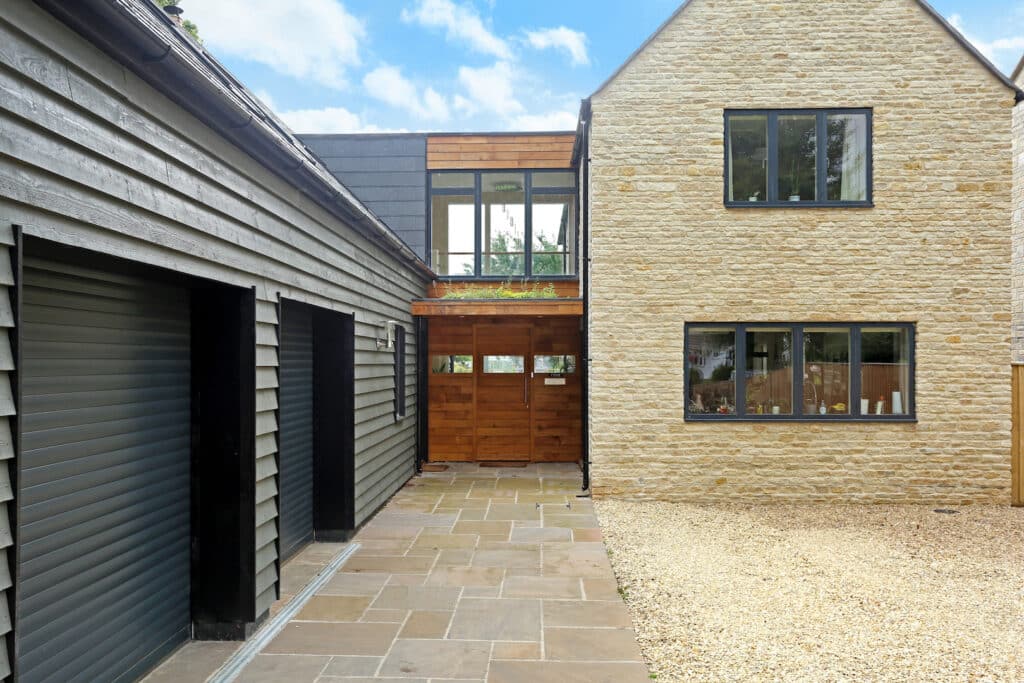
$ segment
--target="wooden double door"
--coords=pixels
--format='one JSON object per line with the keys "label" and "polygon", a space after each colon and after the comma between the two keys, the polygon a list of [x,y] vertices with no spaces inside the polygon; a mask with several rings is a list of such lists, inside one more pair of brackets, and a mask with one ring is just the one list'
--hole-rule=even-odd
{"label": "wooden double door", "polygon": [[486,318],[434,318],[429,321],[428,352],[431,364],[428,397],[429,458],[433,461],[496,461],[579,462],[582,451],[582,385],[580,375],[581,338],[578,318]]}

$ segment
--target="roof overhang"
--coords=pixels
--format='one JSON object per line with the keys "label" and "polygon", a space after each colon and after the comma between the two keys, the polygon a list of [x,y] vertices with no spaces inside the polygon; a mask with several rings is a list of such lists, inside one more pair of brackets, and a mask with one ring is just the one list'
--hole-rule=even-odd
{"label": "roof overhang", "polygon": [[557,298],[555,299],[466,299],[462,300],[446,299],[428,299],[412,301],[411,311],[414,316],[427,317],[576,317],[584,315],[583,300],[578,298]]}

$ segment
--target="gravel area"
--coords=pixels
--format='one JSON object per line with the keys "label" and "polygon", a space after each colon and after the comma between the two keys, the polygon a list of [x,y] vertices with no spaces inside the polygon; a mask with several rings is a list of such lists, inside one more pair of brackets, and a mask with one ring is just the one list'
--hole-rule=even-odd
{"label": "gravel area", "polygon": [[1024,509],[997,507],[960,507],[955,514],[937,514],[930,507],[827,505],[702,505],[600,500],[595,503],[619,586],[631,609],[643,653],[657,681],[1024,681]]}

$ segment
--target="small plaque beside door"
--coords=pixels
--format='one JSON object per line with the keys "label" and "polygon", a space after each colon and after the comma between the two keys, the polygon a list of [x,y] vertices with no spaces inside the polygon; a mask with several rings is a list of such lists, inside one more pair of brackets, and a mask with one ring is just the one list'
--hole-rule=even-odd
{"label": "small plaque beside door", "polygon": [[544,386],[562,386],[566,385],[566,377],[545,377],[544,382]]}

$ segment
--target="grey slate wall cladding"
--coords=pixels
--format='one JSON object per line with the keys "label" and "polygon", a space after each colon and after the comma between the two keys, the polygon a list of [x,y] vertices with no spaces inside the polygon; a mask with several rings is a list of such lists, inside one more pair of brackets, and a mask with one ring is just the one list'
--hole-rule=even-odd
{"label": "grey slate wall cladding", "polygon": [[[413,330],[409,301],[425,295],[425,277],[408,269],[377,244],[359,235],[308,197],[202,123],[28,0],[6,0],[0,13],[0,231],[0,257],[9,238],[9,224],[21,224],[26,234],[256,290],[256,534],[257,616],[275,600],[277,519],[278,295],[355,315],[355,435],[356,523],[362,523],[415,473],[415,351],[410,348],[407,391],[408,417],[397,422],[393,416],[392,355],[375,349],[380,320],[396,320]],[[0,391],[0,459],[8,457],[9,443],[4,429],[13,406]],[[0,550],[9,528],[0,480]],[[11,324],[9,306],[0,306],[0,327]],[[8,579],[0,571],[0,607]],[[0,379],[7,369],[0,345]],[[8,620],[0,609],[0,634]],[[0,646],[0,679],[6,665]],[[0,268],[0,292],[4,286],[4,268]]]}
{"label": "grey slate wall cladding", "polygon": [[351,191],[421,257],[425,259],[426,184],[426,134],[396,134],[392,135],[298,135],[299,139],[315,154],[319,157],[329,171]]}

